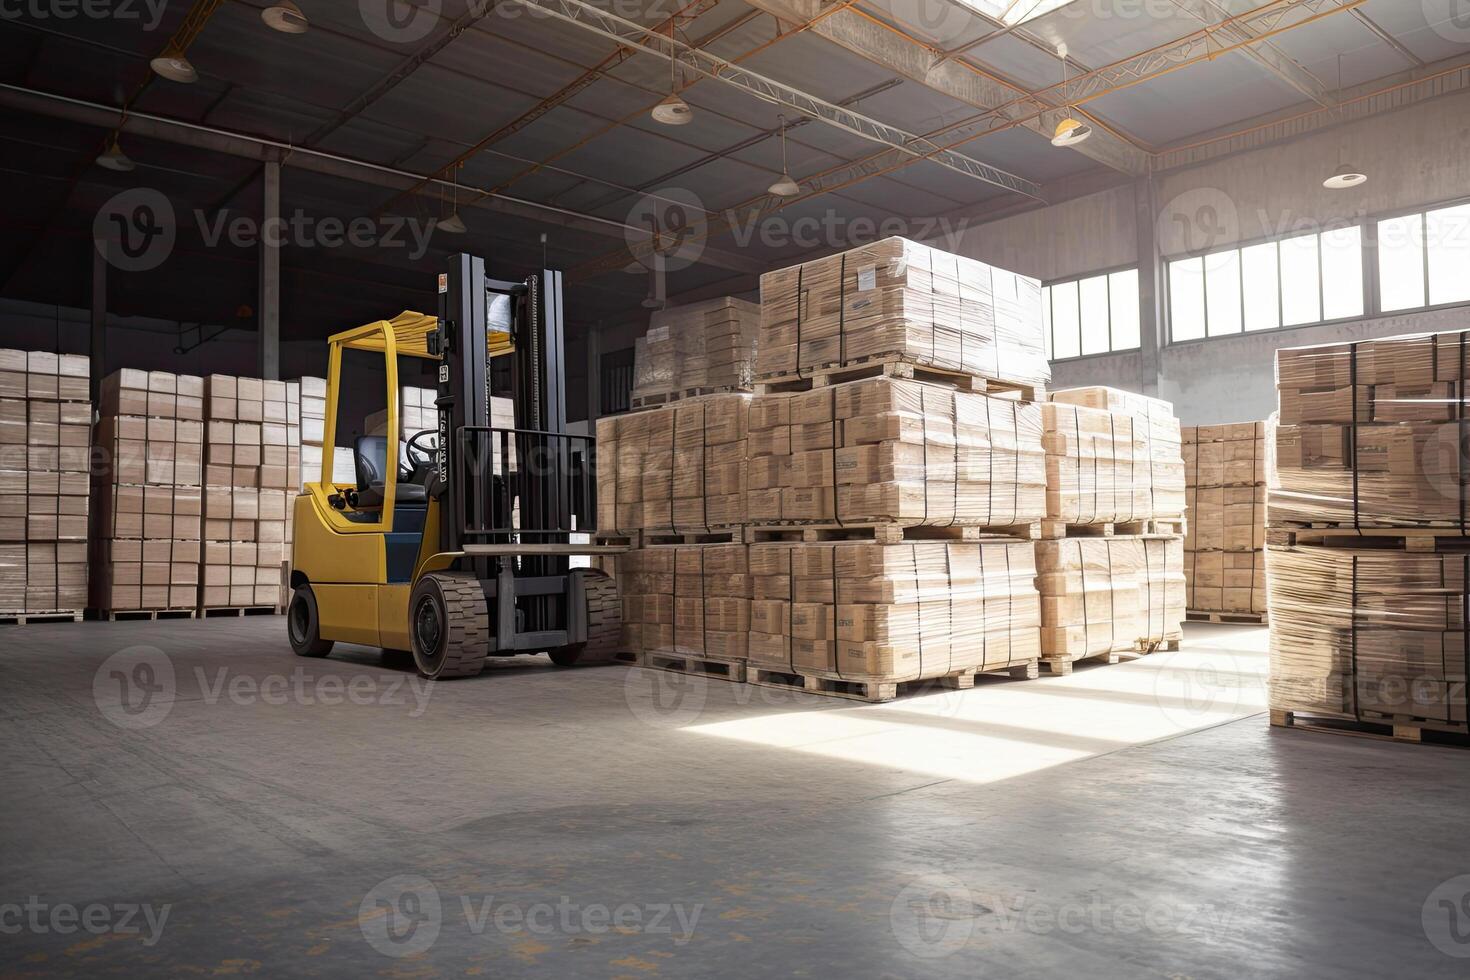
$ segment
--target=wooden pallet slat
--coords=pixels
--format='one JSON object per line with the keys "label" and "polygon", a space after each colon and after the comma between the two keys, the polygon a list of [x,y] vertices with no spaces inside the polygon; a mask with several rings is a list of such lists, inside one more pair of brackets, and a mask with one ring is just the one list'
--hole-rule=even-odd
{"label": "wooden pallet slat", "polygon": [[1357,719],[1328,717],[1287,709],[1271,708],[1269,724],[1273,727],[1386,741],[1448,745],[1470,748],[1470,735],[1463,726],[1450,725],[1430,719],[1399,716],[1376,715],[1370,718]]}
{"label": "wooden pallet slat", "polygon": [[1107,522],[1091,524],[1076,524],[1058,521],[1045,520],[1041,522],[1040,537],[1044,539],[1055,539],[1081,537],[1164,536],[1179,536],[1186,532],[1186,520],[1181,517],[1168,518],[1155,518],[1126,522]]}
{"label": "wooden pallet slat", "polygon": [[834,673],[818,671],[793,671],[786,667],[769,667],[752,664],[747,667],[746,682],[758,686],[801,691],[812,694],[875,703],[894,700],[901,694],[915,693],[923,689],[937,687],[955,690],[973,689],[977,677],[984,675],[1005,676],[1014,679],[1035,679],[1039,672],[1038,660],[1032,659],[998,666],[968,668],[936,677],[897,681],[847,678]]}
{"label": "wooden pallet slat", "polygon": [[825,364],[801,371],[763,376],[757,379],[756,390],[759,394],[791,393],[879,376],[907,380],[916,380],[999,397],[1013,397],[1025,401],[1039,401],[1045,398],[1045,387],[992,378],[966,371],[916,363],[896,354],[875,354],[838,363]]}
{"label": "wooden pallet slat", "polygon": [[280,606],[268,605],[248,605],[246,606],[222,606],[200,607],[199,612],[200,618],[231,617],[238,617],[264,615],[281,615],[283,611]]}
{"label": "wooden pallet slat", "polygon": [[71,610],[25,611],[0,611],[0,624],[24,625],[34,622],[38,623],[53,622],[81,622],[84,618],[84,610],[73,609]]}
{"label": "wooden pallet slat", "polygon": [[1269,626],[1269,613],[1263,612],[1209,610],[1186,610],[1186,621],[1226,625],[1250,625]]}
{"label": "wooden pallet slat", "polygon": [[950,541],[1035,540],[1040,532],[1037,522],[999,527],[948,525],[906,525],[893,523],[775,522],[749,525],[745,530],[746,543],[799,542],[870,541],[883,544],[898,544],[917,541]]}
{"label": "wooden pallet slat", "polygon": [[690,675],[700,675],[740,683],[746,680],[746,661],[706,657],[690,654],[664,653],[653,651],[621,651],[613,655],[612,660],[630,665]]}
{"label": "wooden pallet slat", "polygon": [[174,619],[197,619],[198,611],[195,607],[187,608],[139,609],[119,609],[115,610],[103,609],[95,610],[97,617],[109,621],[159,620]]}

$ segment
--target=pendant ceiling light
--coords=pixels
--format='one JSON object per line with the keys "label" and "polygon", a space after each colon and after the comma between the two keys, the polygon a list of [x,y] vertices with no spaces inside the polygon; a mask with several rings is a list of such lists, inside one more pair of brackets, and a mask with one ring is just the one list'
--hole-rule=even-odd
{"label": "pendant ceiling light", "polygon": [[96,163],[101,166],[112,171],[125,173],[134,170],[136,165],[120,148],[117,138],[114,136],[108,148],[96,158]]}
{"label": "pendant ceiling light", "polygon": [[686,124],[692,120],[694,110],[677,93],[678,88],[677,69],[677,50],[674,43],[674,24],[671,18],[670,25],[670,67],[671,89],[670,94],[658,103],[653,109],[651,114],[653,119],[660,124],[674,126]]}
{"label": "pendant ceiling light", "polygon": [[[1340,139],[1339,142],[1339,162],[1335,170],[1323,182],[1323,187],[1332,190],[1342,190],[1354,188],[1363,184],[1368,180],[1367,174],[1360,169],[1350,165],[1342,160]],[[1338,54],[1338,87],[1337,94],[1338,104],[1340,110],[1342,98],[1342,72],[1341,67],[1342,55]]]}
{"label": "pendant ceiling light", "polygon": [[801,193],[800,185],[791,177],[787,162],[786,139],[786,126],[783,114],[777,117],[780,121],[782,160],[782,173],[780,178],[768,187],[768,192],[773,195],[781,197],[794,197]]}
{"label": "pendant ceiling light", "polygon": [[[1069,105],[1065,110],[1066,116],[1058,122],[1050,143],[1056,147],[1067,147],[1074,146],[1088,139],[1093,134],[1091,126],[1073,117],[1073,108]],[[1062,44],[1056,49],[1062,65],[1063,97],[1065,98],[1068,79],[1066,61],[1068,50],[1066,44]]]}
{"label": "pendant ceiling light", "polygon": [[457,211],[457,177],[458,165],[455,166],[453,180],[453,195],[451,212],[449,216],[440,220],[437,225],[441,230],[453,234],[462,234],[467,231],[467,227]]}
{"label": "pendant ceiling light", "polygon": [[183,83],[192,83],[198,80],[197,71],[180,48],[171,44],[164,53],[150,61],[150,67],[159,76],[172,81]]}
{"label": "pendant ceiling light", "polygon": [[297,4],[288,0],[281,0],[261,10],[261,17],[266,25],[279,32],[291,34],[303,34],[309,29],[309,21]]}

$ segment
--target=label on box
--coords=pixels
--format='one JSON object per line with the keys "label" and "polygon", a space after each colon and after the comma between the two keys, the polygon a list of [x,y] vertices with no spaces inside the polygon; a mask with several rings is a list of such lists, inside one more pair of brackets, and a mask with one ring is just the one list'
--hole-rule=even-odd
{"label": "label on box", "polygon": [[860,291],[870,290],[876,288],[876,268],[872,266],[859,269],[857,275],[857,289]]}

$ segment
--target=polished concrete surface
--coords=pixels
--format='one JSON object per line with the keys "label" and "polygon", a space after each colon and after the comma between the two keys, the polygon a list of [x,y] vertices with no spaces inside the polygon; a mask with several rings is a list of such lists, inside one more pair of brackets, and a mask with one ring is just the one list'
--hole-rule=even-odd
{"label": "polished concrete surface", "polygon": [[971,692],[932,691],[878,706],[620,667],[559,671],[539,657],[497,662],[478,679],[429,685],[365,648],[344,647],[324,662],[292,658],[278,617],[194,622],[32,625],[0,629],[0,975],[269,975],[626,977],[755,976],[1464,977],[1469,969],[1470,753],[1268,728],[1262,710],[1265,630],[1189,625],[1181,652],[1029,682],[988,680]]}

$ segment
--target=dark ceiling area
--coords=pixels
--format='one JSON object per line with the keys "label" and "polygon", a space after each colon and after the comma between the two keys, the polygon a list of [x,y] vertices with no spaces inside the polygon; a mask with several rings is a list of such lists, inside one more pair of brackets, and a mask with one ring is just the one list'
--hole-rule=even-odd
{"label": "dark ceiling area", "polygon": [[[937,221],[1005,214],[1158,171],[1179,146],[1224,147],[1244,128],[1316,112],[1318,125],[1402,80],[1432,77],[1470,54],[1470,30],[1452,21],[1452,4],[1397,0],[1076,0],[1058,5],[1040,0],[639,0],[423,0],[299,1],[311,26],[299,35],[271,29],[262,19],[263,0],[86,4],[37,0],[0,19],[0,121],[7,194],[0,251],[0,291],[6,298],[86,308],[97,230],[145,189],[172,220],[173,247],[156,267],[114,270],[109,282],[111,313],[250,328],[258,289],[258,245],[266,161],[281,162],[280,214],[289,224],[281,254],[282,339],[309,339],[407,308],[433,308],[435,275],[453,251],[483,253],[498,276],[519,279],[544,266],[566,270],[568,319],[574,331],[640,317],[662,266],[667,296],[695,298],[754,289],[760,271],[888,233],[921,235]],[[650,112],[671,90],[670,34],[679,57],[675,83],[694,114],[687,126],[661,125]],[[173,49],[186,55],[198,79],[184,84],[153,73],[149,61]],[[1049,141],[1056,123],[1071,115],[1095,129],[1089,142],[1059,149]],[[785,165],[801,193],[779,198],[766,189],[783,174],[782,123],[787,126]],[[120,173],[95,162],[114,139],[134,168]],[[456,213],[466,228],[458,234],[436,225]]]}

